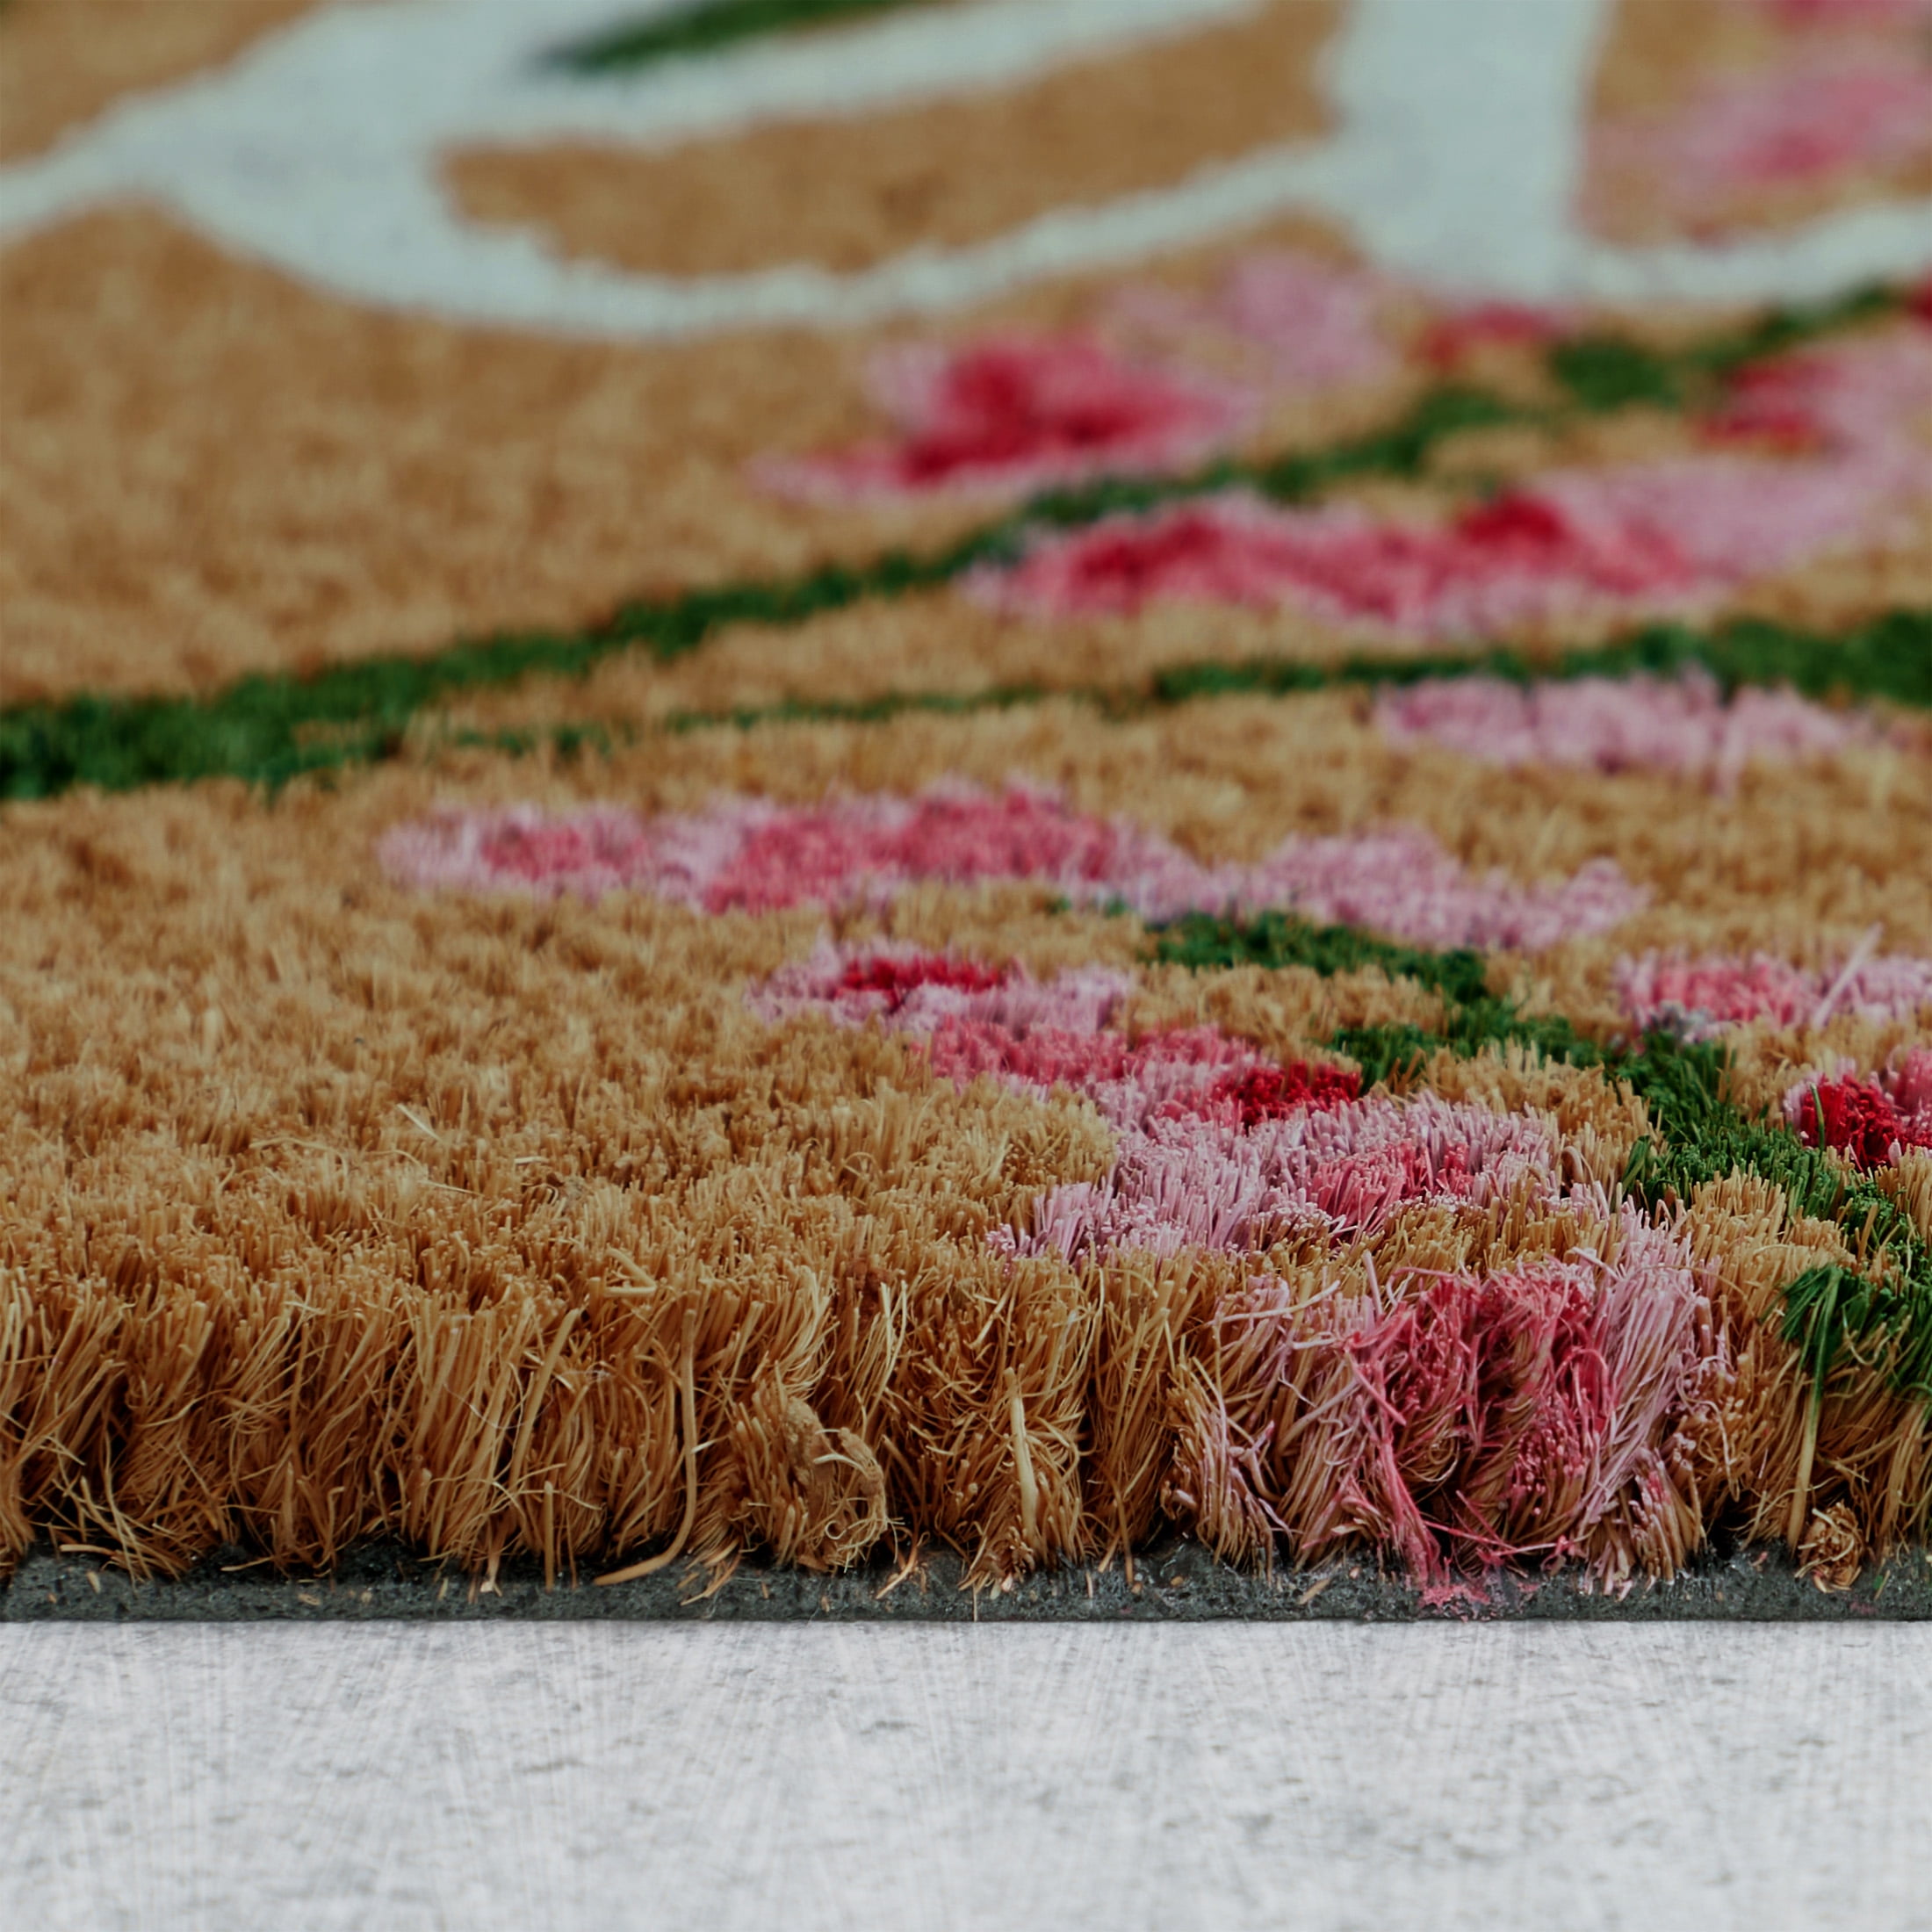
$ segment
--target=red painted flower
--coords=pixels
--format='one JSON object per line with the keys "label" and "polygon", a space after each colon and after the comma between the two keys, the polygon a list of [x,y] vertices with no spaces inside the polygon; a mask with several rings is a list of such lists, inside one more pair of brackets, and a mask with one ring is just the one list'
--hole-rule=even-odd
{"label": "red painted flower", "polygon": [[1448,314],[1431,324],[1423,335],[1421,348],[1424,357],[1438,367],[1453,366],[1475,348],[1490,345],[1533,347],[1551,341],[1561,332],[1562,319],[1554,311],[1518,303],[1495,302],[1480,304]]}
{"label": "red painted flower", "polygon": [[1009,335],[951,348],[920,345],[882,356],[873,371],[874,392],[905,431],[899,440],[763,468],[765,479],[792,494],[839,496],[926,493],[944,489],[1020,490],[1110,471],[1161,471],[1197,461],[1236,432],[1251,410],[1247,397],[1231,386],[1174,369],[1125,360],[1089,338]]}
{"label": "red painted flower", "polygon": [[1298,1061],[1285,1066],[1269,1063],[1248,1067],[1223,1078],[1191,1112],[1215,1114],[1223,1103],[1230,1107],[1244,1128],[1309,1108],[1336,1106],[1360,1097],[1360,1075],[1352,1070]]}
{"label": "red painted flower", "polygon": [[1827,1146],[1845,1154],[1861,1167],[1888,1164],[1895,1149],[1932,1148],[1932,1049],[1913,1049],[1900,1066],[1870,1078],[1844,1078],[1801,1083],[1786,1096],[1786,1112],[1806,1144]]}
{"label": "red painted flower", "polygon": [[840,973],[837,988],[840,993],[878,994],[884,998],[883,1012],[896,1014],[916,991],[925,986],[941,986],[970,992],[984,991],[1005,984],[1011,973],[975,961],[942,955],[909,955],[877,953],[851,959]]}

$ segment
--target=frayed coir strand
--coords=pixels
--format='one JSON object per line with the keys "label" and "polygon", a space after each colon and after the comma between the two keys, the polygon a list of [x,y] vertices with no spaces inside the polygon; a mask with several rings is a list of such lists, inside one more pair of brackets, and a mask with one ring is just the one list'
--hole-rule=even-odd
{"label": "frayed coir strand", "polygon": [[[1333,1253],[1304,1226],[1262,1253],[1120,1245],[1081,1262],[1003,1252],[969,1228],[939,1238],[887,1200],[791,1199],[739,1173],[674,1203],[599,1200],[615,1265],[572,1238],[507,1286],[487,1229],[424,1228],[413,1274],[398,1266],[195,1280],[162,1244],[105,1257],[92,1280],[7,1281],[0,1527],[14,1556],[39,1532],[153,1574],[241,1539],[288,1568],[326,1567],[358,1542],[386,1534],[487,1575],[508,1554],[533,1553],[556,1575],[673,1548],[722,1568],[754,1548],[806,1568],[837,1567],[928,1536],[963,1547],[983,1581],[1139,1541],[1164,1510],[1229,1556],[1260,1558],[1278,1534],[1303,1556],[1378,1546],[1425,1575],[1574,1555],[1610,1575],[1670,1573],[1721,1519],[1831,1551],[1833,1569],[1926,1529],[1932,1459],[1924,1406],[1848,1357],[1815,1404],[1801,1354],[1774,1326],[1786,1284],[1819,1254],[1856,1266],[1827,1227],[1785,1222],[1770,1189],[1689,1229],[1653,1239],[1525,1200],[1420,1200]],[[332,1205],[408,1227],[414,1205],[374,1188]],[[886,1108],[873,1131],[905,1133],[904,1109]]]}
{"label": "frayed coir strand", "polygon": [[1195,1506],[1205,1538],[1224,1555],[1251,1555],[1281,1534],[1301,1561],[1316,1562],[1363,1539],[1393,1552],[1425,1583],[1504,1563],[1582,1558],[1607,1580],[1675,1573],[1703,1539],[1695,1471],[1710,1393],[1726,1380],[1729,1365],[1681,1236],[1629,1214],[1600,1229],[1599,1244],[1497,1273],[1413,1270],[1383,1280],[1368,1257],[1352,1271],[1304,1270],[1298,1280],[1257,1275],[1217,1308],[1209,1324],[1216,1377],[1199,1377],[1169,1496],[1175,1507]]}
{"label": "frayed coir strand", "polygon": [[[1249,1557],[1316,1548],[1426,1565],[1434,1588],[1496,1562],[1587,1561],[1606,1578],[1660,1568],[1713,1532],[1788,1539],[1830,1577],[1928,1526],[1928,1193],[1915,1154],[1862,1164],[1806,1140],[1778,1107],[1791,1083],[1903,1076],[1924,1024],[1888,976],[1927,945],[1905,847],[1920,775],[1895,775],[1907,809],[1847,808],[1842,853],[1900,912],[1869,941],[1840,900],[1801,943],[1778,939],[1747,889],[1814,862],[1784,833],[1822,796],[1815,773],[1753,794],[1750,848],[1694,889],[1641,857],[1675,833],[1676,791],[1614,835],[1557,842],[1546,877],[1618,851],[1668,913],[1517,958],[1458,949],[1467,923],[1330,926],[1329,893],[1370,892],[1357,811],[1321,818],[1284,792],[1228,822],[1168,789],[1163,764],[1250,756],[1257,782],[1312,761],[1259,710],[1241,739],[1204,714],[1097,782],[1079,763],[1087,726],[963,758],[950,739],[781,775],[750,742],[678,775],[624,767],[599,800],[561,774],[523,811],[523,767],[469,781],[393,768],[335,794],[299,790],[266,812],[238,788],[22,809],[8,858],[6,1211],[0,1218],[0,1532],[11,1554],[43,1535],[148,1571],[179,1569],[232,1539],[298,1572],[381,1535],[480,1574],[521,1553],[559,1576],[767,1552],[807,1569],[956,1545],[979,1581],[1146,1543],[1165,1520]],[[1634,1031],[1615,999],[1617,961],[1681,946],[1688,967],[1778,946],[1814,1004],[1790,1029],[1741,1018],[1711,1042]],[[1137,837],[1200,876],[1258,874],[1296,827],[1295,862],[1333,839],[1301,914],[1215,907],[1162,930],[1104,908]],[[1330,1292],[1362,1316],[1291,1361],[1360,1374],[1404,1411],[1401,1427],[1348,1381],[1359,1427],[1337,1438],[1283,1381],[1281,1312]],[[454,824],[479,831],[429,852],[484,867],[429,890],[386,883],[371,854],[387,829]],[[1606,1297],[1679,1337],[1689,1272],[1698,1377],[1683,1383],[1611,1346]],[[1059,773],[1078,798],[922,791],[938,771]],[[650,884],[671,819],[702,825],[672,894]],[[1490,853],[1437,832],[1428,861],[1480,887]],[[1635,1228],[1676,1244],[1682,1259],[1620,1277]],[[1245,1186],[1203,1240],[1198,1171]],[[714,783],[767,796],[758,823],[703,806]]]}
{"label": "frayed coir strand", "polygon": [[1014,782],[997,795],[954,779],[911,796],[861,795],[803,807],[760,797],[723,797],[706,811],[649,820],[603,806],[559,817],[527,806],[441,816],[392,827],[378,851],[391,877],[420,887],[595,896],[620,887],[646,891],[698,911],[763,912],[804,905],[883,906],[919,882],[1036,881],[1078,905],[1112,905],[1150,919],[1289,905],[1318,919],[1366,926],[1429,945],[1547,948],[1568,938],[1604,932],[1639,909],[1647,897],[1608,859],[1592,859],[1561,883],[1519,883],[1499,869],[1472,874],[1418,827],[1399,825],[1347,836],[1287,838],[1256,865],[1207,864],[1131,819],[1080,814],[1050,789]]}
{"label": "frayed coir strand", "polygon": [[[1500,1564],[1582,1561],[1605,1580],[1673,1572],[1719,1522],[1790,1539],[1828,1576],[1927,1525],[1932,1454],[1924,1401],[1855,1334],[1816,1377],[1806,1334],[1784,1334],[1787,1291],[1816,1269],[1862,1269],[1841,1228],[1793,1210],[1777,1187],[1741,1175],[1705,1186],[1677,1208],[1620,1208],[1576,1163],[1590,1119],[1613,1168],[1630,1142],[1629,1108],[1589,1069],[1443,1082],[1471,1097],[1362,1098],[1347,1068],[1276,1063],[1211,1026],[1135,1034],[1122,974],[1090,969],[1042,979],[954,955],[854,943],[750,984],[745,1024],[778,1017],[724,1114],[662,1090],[653,1103],[699,1164],[638,1189],[478,1151],[444,1183],[403,1162],[317,1163],[170,1205],[158,1193],[136,1223],[26,1192],[14,1207],[48,1236],[8,1255],[0,1332],[0,1534],[16,1556],[37,1532],[153,1573],[239,1539],[287,1567],[326,1566],[358,1541],[386,1534],[487,1575],[510,1554],[534,1554],[552,1575],[679,1554],[724,1569],[750,1549],[813,1569],[937,1538],[966,1550],[978,1582],[1140,1543],[1164,1516],[1233,1558],[1381,1550],[1437,1589]],[[1259,1149],[1301,1195],[1203,1239],[1180,1189],[1172,1242],[1121,1217],[1101,1238],[1060,1242],[1049,1181],[1128,1202],[1136,1149],[1170,1134],[1229,1157]],[[1314,1197],[1363,1152],[1401,1155],[1393,1192]],[[766,1156],[718,1169],[706,1134]],[[584,1129],[609,1132],[607,1102],[579,1093]]]}

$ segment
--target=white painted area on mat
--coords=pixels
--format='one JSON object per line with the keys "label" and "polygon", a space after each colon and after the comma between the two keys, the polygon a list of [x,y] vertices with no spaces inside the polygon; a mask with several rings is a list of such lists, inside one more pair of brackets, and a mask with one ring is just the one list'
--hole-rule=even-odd
{"label": "white painted area on mat", "polygon": [[89,1626],[0,1625],[0,1887],[7,1924],[58,1932],[510,1927],[935,1932],[1015,1926],[1121,1932],[1516,1928],[1919,1932],[1932,1925],[1932,1626]]}
{"label": "white painted area on mat", "polygon": [[1094,206],[1062,208],[979,245],[948,250],[923,247],[850,276],[800,265],[681,280],[559,258],[536,234],[466,222],[441,186],[436,155],[451,143],[588,137],[658,146],[802,114],[847,116],[962,89],[1007,83],[1079,57],[1251,11],[1255,0],[978,0],[590,80],[544,69],[536,57],[564,38],[676,0],[396,0],[311,15],[221,71],[115,106],[44,157],[0,169],[0,237],[130,195],[154,199],[223,242],[350,298],[474,321],[615,337],[664,338],[759,323],[842,325],[977,303],[1049,274],[1116,267],[1300,207],[1339,219],[1384,266],[1446,290],[1554,301],[1577,299],[1736,300],[1818,296],[1872,276],[1914,274],[1932,264],[1932,199],[1900,200],[1838,213],[1790,232],[1719,248],[1611,249],[1582,234],[1573,218],[1585,93],[1607,0],[1355,0],[1327,67],[1340,126],[1332,139],[1258,151],[1164,189]]}

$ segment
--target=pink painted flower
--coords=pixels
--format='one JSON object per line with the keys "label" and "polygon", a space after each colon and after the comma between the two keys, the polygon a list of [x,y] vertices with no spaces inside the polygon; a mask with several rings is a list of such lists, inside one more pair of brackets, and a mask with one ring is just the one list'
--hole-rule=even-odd
{"label": "pink painted flower", "polygon": [[1630,115],[1601,129],[1595,140],[1600,161],[1616,169],[1639,172],[1658,183],[1669,205],[1683,215],[1706,220],[1721,216],[1742,192],[1825,180],[1859,167],[1886,167],[1932,150],[1932,67],[1888,48],[1848,47],[1842,52],[1813,50],[1769,70],[1712,80],[1682,105],[1659,112]]}
{"label": "pink painted flower", "polygon": [[1527,488],[1445,521],[1389,518],[1346,504],[1311,509],[1280,508],[1238,492],[1175,504],[1145,515],[1114,516],[1070,534],[1042,536],[1016,566],[973,572],[965,587],[981,602],[1009,615],[1088,618],[1133,615],[1157,602],[1230,604],[1265,609],[1298,607],[1321,618],[1408,640],[1469,640],[1588,607],[1658,613],[1696,609],[1752,578],[1799,564],[1837,543],[1886,537],[1909,500],[1932,487],[1932,465],[1920,451],[1896,448],[1822,464],[1776,465],[1702,456],[1609,472],[1551,472]]}
{"label": "pink painted flower", "polygon": [[708,912],[775,911],[805,905],[885,904],[915,882],[1034,881],[1083,905],[1119,905],[1150,919],[1292,906],[1316,922],[1366,926],[1424,945],[1541,950],[1568,938],[1607,931],[1645,900],[1610,861],[1594,861],[1562,883],[1523,885],[1500,871],[1472,876],[1422,832],[1402,828],[1333,838],[1289,838],[1256,865],[1204,865],[1164,838],[1126,821],[1079,815],[1050,792],[1014,784],[996,797],[959,783],[938,785],[910,798],[874,795],[792,807],[761,799],[724,799],[707,812],[643,820],[604,807],[549,819],[530,808],[446,815],[391,829],[378,851],[391,876],[415,886],[595,894],[628,886]]}
{"label": "pink painted flower", "polygon": [[825,903],[892,891],[919,879],[969,883],[991,879],[1037,879],[1074,896],[1091,898],[1123,873],[1157,876],[1179,857],[1164,842],[1128,825],[1073,813],[1048,792],[1015,787],[996,798],[963,786],[934,788],[911,799],[881,797],[839,800],[818,807],[765,808],[747,818],[742,843],[706,883],[707,909],[767,910],[816,900]]}
{"label": "pink painted flower", "polygon": [[1706,422],[1707,432],[1719,438],[1755,437],[1842,454],[1907,456],[1932,429],[1932,342],[1922,330],[1906,328],[1803,350],[1746,366],[1730,379],[1725,407]]}
{"label": "pink painted flower", "polygon": [[1132,615],[1156,602],[1236,604],[1266,609],[1297,605],[1323,617],[1411,637],[1474,636],[1595,596],[1616,600],[1682,598],[1698,586],[1697,567],[1665,526],[1646,516],[1579,518],[1547,492],[1509,497],[1446,523],[1385,518],[1351,505],[1285,510],[1239,493],[1170,506],[1145,516],[1117,516],[1063,537],[1043,537],[1013,568],[976,572],[967,588],[982,602],[1010,614],[1084,617]]}
{"label": "pink painted flower", "polygon": [[1386,290],[1381,278],[1363,270],[1337,266],[1311,255],[1280,250],[1251,256],[1236,264],[1213,294],[1199,298],[1161,288],[1132,288],[1117,298],[1112,312],[1119,322],[1152,335],[1167,346],[1228,348],[1246,356],[1269,386],[1289,393],[1377,380],[1395,371],[1398,359],[1380,330],[1378,307]]}
{"label": "pink painted flower", "polygon": [[1141,1128],[1152,1119],[1191,1118],[1241,1126],[1354,1099],[1360,1078],[1344,1069],[1301,1063],[1283,1067],[1211,1027],[1176,1029],[1133,1042],[1112,1027],[1135,981],[1127,974],[1106,968],[1075,969],[1042,984],[1019,967],[997,970],[904,944],[834,945],[824,941],[814,954],[747,991],[747,1004],[774,1023],[811,1011],[847,1027],[874,1023],[923,1038],[935,1071],[963,1085],[982,1075],[1042,1098],[1061,1085],[1088,1097],[1115,1126]]}
{"label": "pink painted flower", "polygon": [[602,807],[550,818],[530,807],[445,815],[391,830],[378,849],[391,875],[414,884],[598,893],[621,886],[642,890],[704,912],[772,911],[802,905],[885,901],[919,879],[963,884],[991,879],[1033,879],[1085,898],[1107,898],[1115,878],[1133,878],[1155,895],[1197,887],[1202,870],[1164,840],[1128,825],[1075,814],[1046,791],[1015,786],[995,798],[966,785],[938,785],[911,799],[889,796],[847,797],[816,806],[788,806],[761,798],[725,798],[704,812],[644,818]]}
{"label": "pink painted flower", "polygon": [[[1213,1319],[1244,1337],[1241,1356],[1262,1383],[1229,1391],[1293,1424],[1288,1469],[1269,1438],[1235,1440],[1222,1409],[1220,1439],[1183,1438],[1170,1487],[1172,1505],[1202,1521],[1237,1512],[1289,1536],[1304,1558],[1364,1537],[1394,1549],[1424,1582],[1525,1558],[1584,1555],[1615,1576],[1671,1510],[1673,1440],[1721,1359],[1704,1341],[1707,1304],[1680,1237],[1626,1209],[1610,1260],[1584,1251],[1494,1274],[1399,1274],[1357,1296],[1297,1294],[1264,1275],[1224,1301]],[[1128,977],[1092,969],[1049,980],[904,945],[825,944],[746,994],[754,1009],[775,1020],[818,1010],[842,1025],[877,1024],[921,1038],[936,1070],[962,1084],[984,1077],[1036,1095],[1067,1088],[1091,1099],[1117,1134],[1115,1161],[1105,1180],[1055,1187],[1034,1204],[1030,1228],[994,1229],[990,1244],[1013,1256],[1056,1254],[1078,1264],[1128,1249],[1169,1255],[1193,1245],[1255,1253],[1283,1236],[1374,1234],[1404,1205],[1556,1201],[1564,1193],[1555,1135],[1542,1119],[1418,1098],[1361,1097],[1356,1078],[1337,1067],[1280,1066],[1208,1027],[1131,1040],[1114,1029]],[[1290,1407],[1295,1389],[1320,1391],[1313,1407]]]}
{"label": "pink painted flower", "polygon": [[1063,1086],[1089,1098],[1112,1126],[1125,1132],[1147,1132],[1155,1123],[1187,1121],[1236,1129],[1345,1103],[1359,1095],[1359,1077],[1349,1070],[1301,1062],[1281,1066],[1211,1027],[1174,1029],[1131,1042],[1121,1034],[1039,1026],[1014,1028],[992,1020],[948,1020],[930,1036],[929,1051],[934,1071],[962,1085],[983,1076],[1042,1099]]}
{"label": "pink painted flower", "polygon": [[1783,761],[1822,755],[1878,740],[1877,730],[1863,716],[1832,711],[1787,691],[1741,690],[1727,701],[1710,674],[1696,669],[1668,681],[1641,674],[1621,681],[1596,677],[1522,685],[1490,677],[1429,680],[1383,693],[1376,702],[1376,720],[1384,735],[1399,746],[1433,742],[1481,761],[1510,768],[1539,764],[1611,772],[1639,768],[1711,773],[1726,781],[1755,757]]}
{"label": "pink painted flower", "polygon": [[1295,609],[1381,637],[1431,642],[1480,638],[1590,607],[1633,614],[1689,613],[1711,605],[1745,583],[1854,543],[1887,544],[1913,537],[1912,508],[1932,494],[1932,454],[1922,433],[1932,422],[1932,337],[1910,328],[1797,354],[1742,371],[1709,432],[1720,440],[1769,439],[1810,452],[1807,461],[1766,462],[1728,454],[1705,454],[1613,469],[1556,471],[1491,502],[1443,519],[1385,517],[1349,504],[1289,509],[1236,491],[1039,537],[1016,566],[978,569],[965,580],[968,595],[1007,615],[1052,617],[1128,616],[1161,602]]}
{"label": "pink painted flower", "polygon": [[764,465],[759,472],[768,484],[789,494],[837,499],[948,491],[1020,492],[1112,471],[1165,471],[1193,464],[1237,434],[1252,412],[1246,393],[1202,375],[1123,359],[1088,338],[1006,335],[955,347],[917,344],[880,353],[871,370],[875,397],[901,427],[897,439],[796,461]]}
{"label": "pink painted flower", "polygon": [[905,942],[871,942],[841,947],[824,940],[808,959],[783,967],[746,993],[747,1002],[761,1017],[775,1024],[805,1013],[818,1013],[843,1026],[862,1026],[875,1020],[894,1030],[927,1035],[951,1023],[991,1025],[1019,1039],[1037,1031],[1096,1037],[1135,984],[1131,974],[1096,966],[1070,971],[1042,985],[1019,966],[991,968],[977,961],[928,951]]}
{"label": "pink painted flower", "polygon": [[1716,955],[1693,960],[1650,953],[1619,962],[1616,977],[1621,1003],[1633,1024],[1643,1030],[1660,1027],[1690,1040],[1709,1039],[1734,1026],[1762,1020],[1782,1027],[1820,1027],[1839,1013],[1881,1022],[1907,1018],[1932,1005],[1932,959],[1907,955],[1871,956],[1877,934],[1836,969],[1806,973],[1770,955]]}
{"label": "pink painted flower", "polygon": [[[1112,1027],[1130,983],[1125,976],[1090,968],[1042,984],[1011,969],[986,986],[962,985],[963,962],[907,947],[822,945],[811,959],[783,970],[746,995],[753,1010],[774,1020],[815,1010],[846,1026],[875,1023],[922,1038],[935,1071],[962,1085],[983,1076],[1040,1098],[1063,1087],[1091,1099],[1119,1136],[1115,1165],[1107,1182],[1056,1187],[1039,1204],[1031,1234],[998,1230],[994,1244],[1015,1254],[1058,1252],[1072,1260],[1120,1248],[1258,1247],[1291,1229],[1318,1227],[1337,1233],[1378,1229],[1403,1204],[1423,1200],[1481,1205],[1525,1189],[1542,1200],[1560,1188],[1559,1151],[1542,1120],[1445,1102],[1428,1093],[1408,1100],[1359,1097],[1359,1077],[1337,1067],[1280,1064],[1208,1026],[1130,1039]],[[873,988],[881,978],[919,989],[895,1009]]]}
{"label": "pink painted flower", "polygon": [[624,887],[650,883],[655,876],[654,855],[640,820],[620,808],[593,807],[566,816],[547,816],[537,807],[523,805],[497,811],[443,813],[426,820],[393,825],[378,843],[378,855],[386,871],[398,882],[424,889],[525,890],[544,897],[569,890],[591,898]]}
{"label": "pink painted flower", "polygon": [[995,1237],[1017,1254],[1057,1253],[1071,1260],[1129,1248],[1171,1253],[1190,1246],[1254,1251],[1297,1230],[1316,1228],[1333,1236],[1377,1231],[1402,1206],[1419,1201],[1481,1206],[1523,1193],[1539,1203],[1554,1199],[1560,1189],[1558,1151],[1550,1128],[1532,1116],[1503,1114],[1426,1093],[1402,1101],[1378,1096],[1248,1121],[1226,1116],[1154,1114],[1138,1125],[1121,1120],[1115,1166],[1107,1181],[1056,1187],[1035,1206],[1031,1233]]}
{"label": "pink painted flower", "polygon": [[1245,1378],[1229,1395],[1247,1415],[1272,1415],[1258,1437],[1236,1432],[1225,1406],[1180,1444],[1170,1494],[1207,1524],[1237,1519],[1284,1534],[1304,1562],[1364,1540],[1395,1552],[1416,1578],[1442,1591],[1453,1578],[1508,1562],[1581,1555],[1612,1581],[1639,1561],[1667,1570],[1698,1521],[1676,1473],[1682,1433],[1727,1368],[1722,1351],[1707,1344],[1708,1303],[1680,1229],[1653,1225],[1626,1208],[1609,1258],[1582,1251],[1495,1274],[1371,1276],[1367,1293],[1307,1294],[1264,1275],[1222,1304],[1215,1329]]}
{"label": "pink painted flower", "polygon": [[1639,908],[1648,895],[1627,881],[1612,861],[1592,860],[1561,885],[1523,886],[1499,870],[1473,876],[1419,831],[1398,828],[1385,833],[1288,840],[1241,876],[1234,903],[1238,911],[1290,906],[1314,922],[1355,926],[1381,931],[1423,946],[1542,951],[1566,940],[1607,931]]}

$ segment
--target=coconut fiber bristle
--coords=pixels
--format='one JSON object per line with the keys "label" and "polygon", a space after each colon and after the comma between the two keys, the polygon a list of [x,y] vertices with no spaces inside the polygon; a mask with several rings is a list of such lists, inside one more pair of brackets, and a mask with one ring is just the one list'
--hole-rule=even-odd
{"label": "coconut fiber bristle", "polygon": [[[381,1545],[494,1580],[884,1569],[945,1548],[973,1589],[1194,1539],[1230,1567],[1376,1566],[1440,1604],[1558,1573],[1611,1593],[1772,1545],[1827,1592],[1932,1539],[1932,267],[1900,208],[1932,185],[1932,75],[1920,0],[1618,0],[1569,103],[1575,204],[1547,217],[1442,206],[1489,243],[1402,238],[1367,169],[1294,172],[1237,226],[1200,184],[1257,157],[1396,140],[1373,80],[1392,17],[1381,1],[1121,11],[758,0],[614,22],[609,8],[474,9],[471,119],[391,104],[360,215],[306,141],[362,142],[331,35],[385,62],[423,59],[389,10],[208,5],[92,50],[41,0],[0,10],[9,120],[0,148],[0,1574],[42,1545],[152,1580],[221,1559],[308,1577]],[[227,99],[263,152],[226,155]]]}

